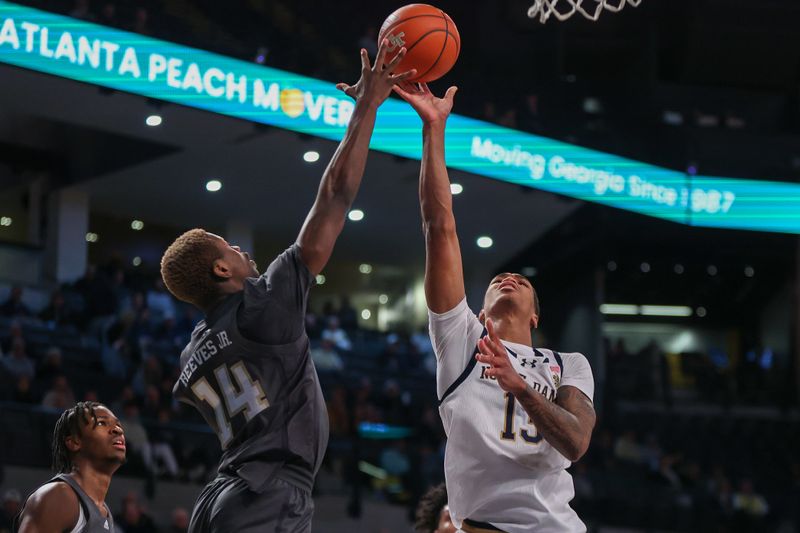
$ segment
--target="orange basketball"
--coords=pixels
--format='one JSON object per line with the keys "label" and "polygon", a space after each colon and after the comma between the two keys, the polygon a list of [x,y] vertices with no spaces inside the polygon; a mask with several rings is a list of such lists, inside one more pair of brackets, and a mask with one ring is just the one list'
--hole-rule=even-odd
{"label": "orange basketball", "polygon": [[397,74],[412,69],[417,69],[417,76],[409,81],[415,82],[429,82],[440,78],[450,70],[455,63],[460,51],[460,36],[452,19],[443,11],[433,6],[425,4],[411,4],[394,11],[384,22],[379,33],[379,45],[385,37],[389,42],[385,63],[389,63],[403,46],[408,50],[406,55],[395,70]]}

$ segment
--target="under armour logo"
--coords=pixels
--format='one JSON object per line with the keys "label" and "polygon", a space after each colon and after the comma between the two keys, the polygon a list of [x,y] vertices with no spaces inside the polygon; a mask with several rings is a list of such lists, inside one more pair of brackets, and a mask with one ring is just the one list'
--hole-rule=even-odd
{"label": "under armour logo", "polygon": [[536,363],[533,359],[521,358],[520,361],[520,365],[524,368],[528,366],[532,367],[530,368],[534,368],[536,367]]}
{"label": "under armour logo", "polygon": [[403,38],[405,36],[404,32],[401,32],[396,35],[390,35],[386,37],[390,45],[387,47],[387,51],[390,52],[405,45]]}

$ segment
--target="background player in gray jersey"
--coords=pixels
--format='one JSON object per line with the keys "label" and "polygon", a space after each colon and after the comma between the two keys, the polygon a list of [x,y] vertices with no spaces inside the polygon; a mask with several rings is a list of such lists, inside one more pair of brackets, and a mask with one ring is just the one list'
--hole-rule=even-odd
{"label": "background player in gray jersey", "polygon": [[393,73],[405,53],[404,49],[387,65],[383,65],[388,43],[383,41],[373,67],[365,50],[361,50],[362,74],[356,85],[338,84],[338,88],[357,101],[343,139],[323,175],[315,201],[293,246],[277,257],[261,276],[249,254],[204,230],[194,229],[179,237],[163,254],[161,269],[166,286],[177,298],[195,305],[205,313],[205,319],[198,324],[181,356],[181,372],[173,391],[176,398],[196,407],[216,433],[224,450],[217,476],[199,495],[191,518],[190,531],[214,532],[249,531],[310,531],[313,508],[310,492],[327,444],[328,424],[326,409],[310,353],[304,322],[308,289],[327,263],[360,184],[379,105],[390,95],[393,86],[415,72]]}
{"label": "background player in gray jersey", "polygon": [[20,533],[57,532],[83,533],[114,532],[114,524],[110,511],[104,502],[113,474],[125,461],[126,451],[124,433],[119,421],[107,407],[95,402],[80,402],[64,412],[55,425],[53,437],[53,468],[57,475],[29,496],[18,518]]}

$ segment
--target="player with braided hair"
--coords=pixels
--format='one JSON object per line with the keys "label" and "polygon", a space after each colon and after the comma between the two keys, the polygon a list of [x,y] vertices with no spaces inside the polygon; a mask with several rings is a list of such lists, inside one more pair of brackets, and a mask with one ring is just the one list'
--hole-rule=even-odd
{"label": "player with braided hair", "polygon": [[105,501],[112,476],[125,461],[126,451],[124,433],[119,421],[108,408],[98,402],[78,402],[74,407],[64,411],[56,423],[53,434],[53,470],[57,474],[29,496],[18,518],[18,532],[23,533],[48,532],[53,531],[76,533],[114,532],[114,521]]}

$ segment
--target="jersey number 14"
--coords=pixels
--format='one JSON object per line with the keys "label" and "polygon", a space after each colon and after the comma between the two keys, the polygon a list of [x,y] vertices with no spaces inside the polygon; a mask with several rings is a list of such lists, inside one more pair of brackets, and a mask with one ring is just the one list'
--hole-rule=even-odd
{"label": "jersey number 14", "polygon": [[[214,370],[214,374],[222,394],[223,401],[217,392],[204,377],[195,382],[191,388],[198,400],[206,402],[214,410],[218,434],[221,442],[222,448],[225,449],[234,436],[230,420],[242,411],[247,422],[270,405],[259,382],[253,379],[241,361],[228,368],[224,363]],[[237,383],[235,388],[231,379],[231,374]]]}

